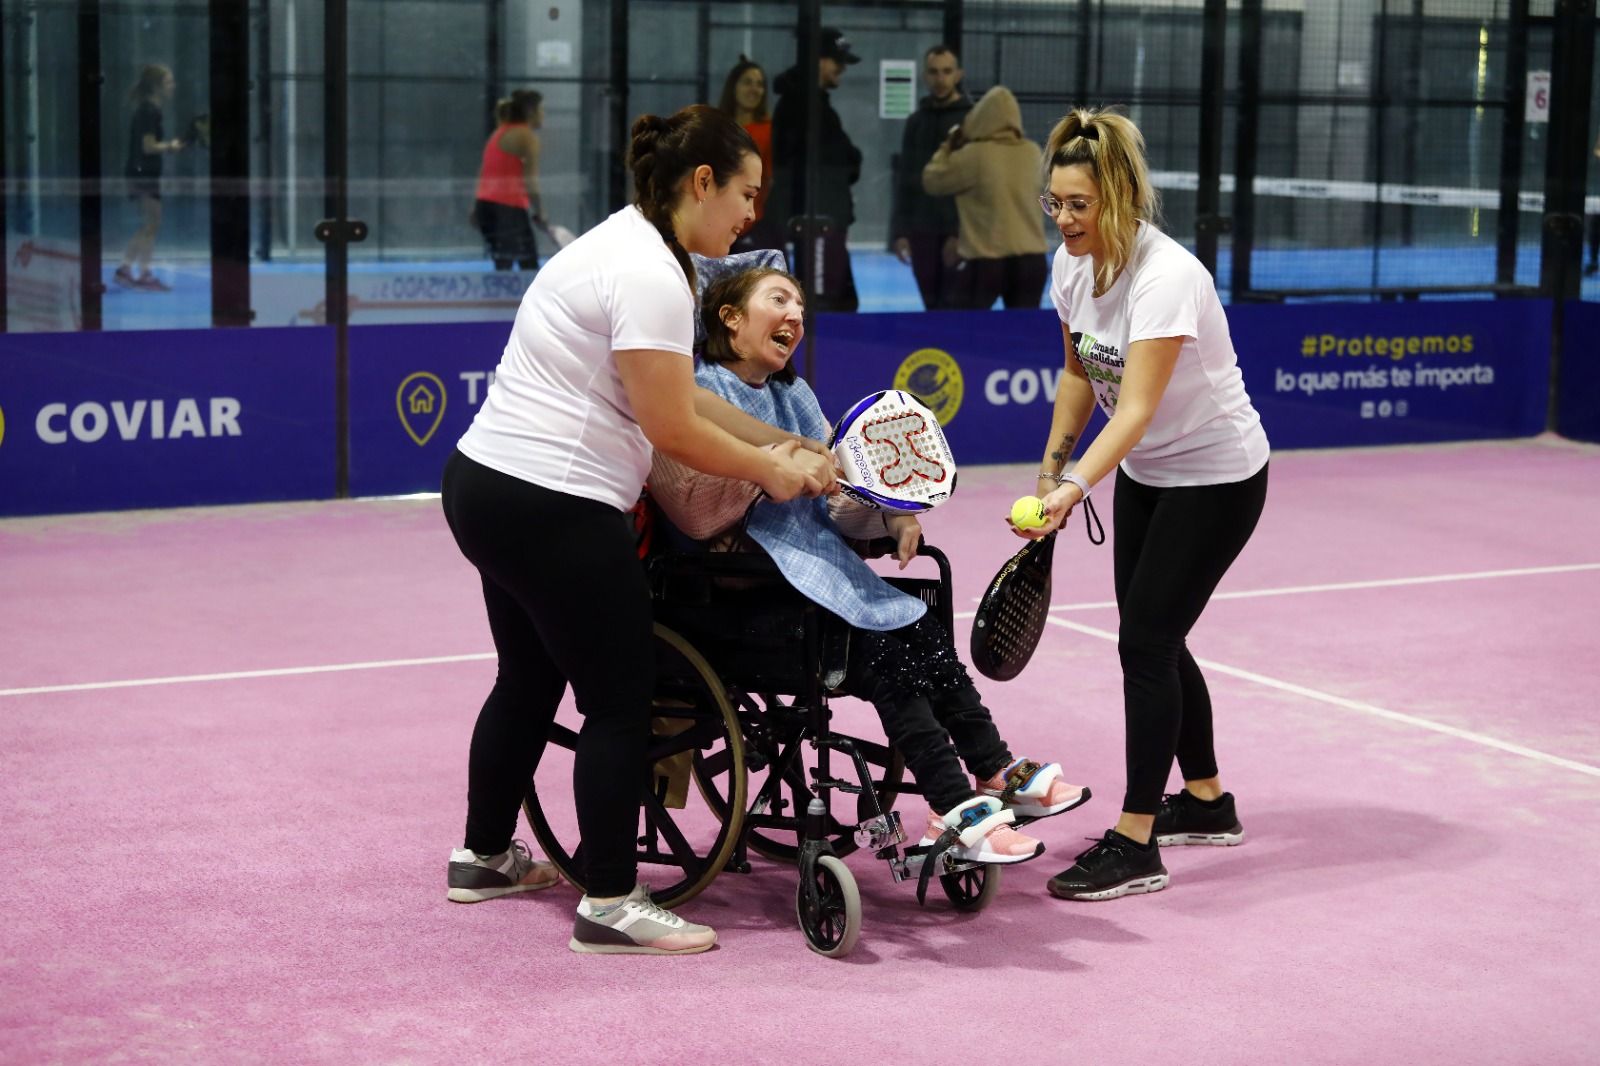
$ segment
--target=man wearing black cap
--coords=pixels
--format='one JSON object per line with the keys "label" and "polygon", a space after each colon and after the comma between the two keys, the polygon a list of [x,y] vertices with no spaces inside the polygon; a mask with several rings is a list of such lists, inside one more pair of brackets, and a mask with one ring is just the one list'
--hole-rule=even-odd
{"label": "man wearing black cap", "polygon": [[[854,219],[851,187],[860,177],[862,155],[848,137],[828,95],[838,85],[845,67],[860,61],[842,32],[835,28],[823,28],[813,102],[818,109],[817,186],[811,211],[828,219],[827,229],[821,234],[822,256],[798,268],[808,284],[811,307],[820,311],[856,311],[858,300],[846,245],[848,230]],[[774,88],[779,97],[773,116],[773,189],[766,208],[784,222],[805,214],[805,103],[803,94],[809,80],[801,77],[798,67],[792,67],[775,78]]]}

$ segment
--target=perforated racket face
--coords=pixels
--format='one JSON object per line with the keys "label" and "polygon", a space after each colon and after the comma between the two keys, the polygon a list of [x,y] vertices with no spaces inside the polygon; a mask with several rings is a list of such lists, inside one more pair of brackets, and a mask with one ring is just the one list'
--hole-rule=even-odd
{"label": "perforated racket face", "polygon": [[850,410],[835,429],[832,445],[844,474],[842,487],[846,493],[864,504],[888,510],[925,511],[943,502],[952,496],[957,478],[954,460],[935,414],[912,395],[900,390],[886,390],[863,399]]}
{"label": "perforated racket face", "polygon": [[1037,541],[1031,541],[1004,564],[986,591],[975,616],[971,642],[972,663],[985,677],[1006,682],[1017,676],[1030,660],[1045,627],[1051,597],[1053,548],[1055,537],[1053,533]]}

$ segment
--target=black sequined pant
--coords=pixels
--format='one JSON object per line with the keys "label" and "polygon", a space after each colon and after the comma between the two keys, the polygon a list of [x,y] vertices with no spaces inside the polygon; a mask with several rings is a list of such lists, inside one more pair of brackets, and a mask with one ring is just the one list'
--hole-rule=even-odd
{"label": "black sequined pant", "polygon": [[1013,758],[952,645],[951,638],[930,614],[910,626],[886,632],[858,630],[853,634],[850,691],[874,704],[889,742],[900,751],[911,773],[931,807],[942,814],[976,796],[971,776],[961,770],[963,761],[970,775],[986,780],[1010,764]]}

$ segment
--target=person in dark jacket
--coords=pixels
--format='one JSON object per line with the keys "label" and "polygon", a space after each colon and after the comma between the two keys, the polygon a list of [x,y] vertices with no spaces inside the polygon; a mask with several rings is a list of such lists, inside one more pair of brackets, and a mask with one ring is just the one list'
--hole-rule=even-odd
{"label": "person in dark jacket", "polygon": [[[821,261],[799,271],[806,279],[815,310],[854,312],[859,304],[847,249],[848,230],[854,219],[851,186],[859,180],[863,155],[847,135],[827,95],[838,86],[845,67],[861,61],[839,29],[823,27],[819,60],[813,98],[818,109],[817,186],[811,211],[829,220],[822,237]],[[776,174],[766,212],[787,224],[805,213],[806,141],[804,92],[810,88],[797,67],[792,67],[775,78],[774,87],[779,99],[773,114],[773,163]]]}
{"label": "person in dark jacket", "polygon": [[953,197],[933,196],[924,191],[922,171],[953,128],[960,125],[974,104],[961,88],[963,72],[956,52],[943,42],[926,50],[922,75],[929,92],[906,122],[894,177],[889,246],[903,263],[910,263],[926,310],[952,307],[953,277],[958,260],[957,245],[959,222]]}

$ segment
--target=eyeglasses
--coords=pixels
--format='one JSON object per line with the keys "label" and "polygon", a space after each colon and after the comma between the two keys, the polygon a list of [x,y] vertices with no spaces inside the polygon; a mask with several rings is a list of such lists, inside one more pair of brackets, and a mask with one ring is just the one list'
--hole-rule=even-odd
{"label": "eyeglasses", "polygon": [[1059,200],[1050,194],[1042,194],[1037,198],[1041,208],[1047,216],[1054,218],[1065,208],[1069,213],[1075,216],[1081,216],[1093,205],[1099,202],[1098,199],[1073,198],[1066,200]]}

